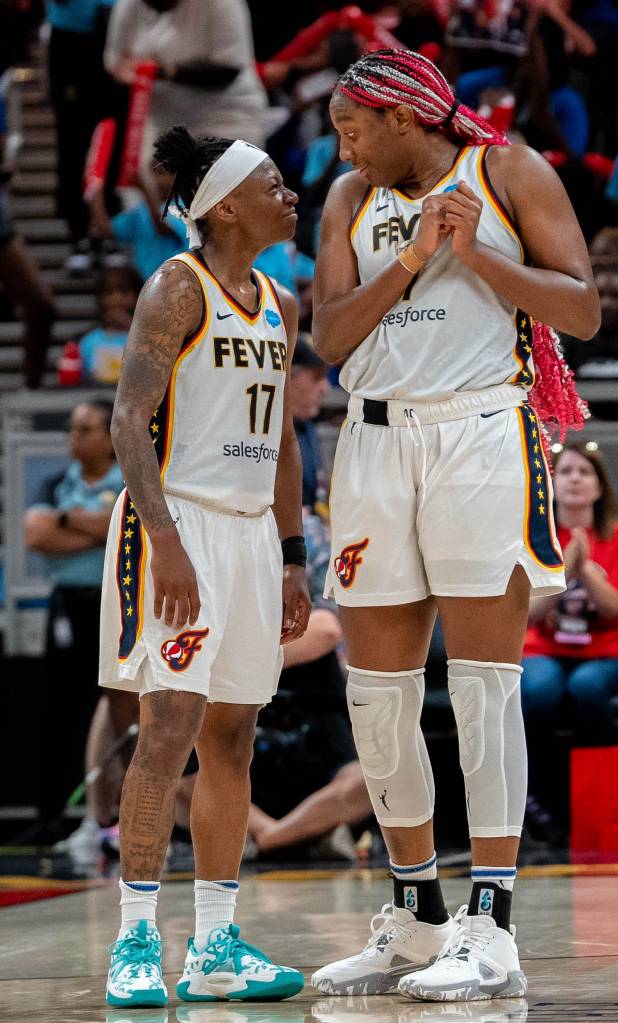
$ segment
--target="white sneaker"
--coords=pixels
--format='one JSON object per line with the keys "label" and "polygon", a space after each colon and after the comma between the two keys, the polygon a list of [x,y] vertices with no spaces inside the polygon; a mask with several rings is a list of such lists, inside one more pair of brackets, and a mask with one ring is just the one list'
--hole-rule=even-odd
{"label": "white sneaker", "polygon": [[333,995],[378,994],[396,990],[399,978],[414,968],[431,963],[447,943],[451,943],[460,927],[451,917],[442,925],[434,925],[418,921],[411,911],[388,904],[371,921],[372,934],[366,946],[360,953],[321,968],[311,978],[312,985],[321,992]]}
{"label": "white sneaker", "polygon": [[93,818],[85,817],[77,829],[66,838],[56,843],[53,847],[53,852],[67,854],[77,864],[91,865],[96,863],[101,854],[100,837],[100,829],[97,823]]}
{"label": "white sneaker", "polygon": [[499,927],[491,916],[480,915],[468,916],[465,905],[456,916],[460,929],[454,940],[443,950],[434,964],[423,970],[413,972],[401,978],[398,988],[399,993],[413,999],[433,1001],[471,1001],[486,1000],[497,997],[521,997],[527,993],[527,980],[520,966],[517,948],[514,941],[515,928],[511,926],[510,933]]}

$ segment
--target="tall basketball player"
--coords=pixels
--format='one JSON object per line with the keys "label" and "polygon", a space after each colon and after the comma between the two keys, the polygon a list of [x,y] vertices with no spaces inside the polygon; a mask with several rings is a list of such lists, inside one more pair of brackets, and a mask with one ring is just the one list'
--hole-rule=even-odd
{"label": "tall basketball player", "polygon": [[140,736],[124,785],[121,804],[121,927],[112,954],[106,998],[110,1005],[166,1005],[156,913],[159,879],[173,821],[175,790],[193,746],[200,764],[190,816],[196,867],[195,895],[196,923],[177,993],[185,1001],[288,997],[303,988],[301,973],[272,963],[263,953],[241,940],[233,918],[249,804],[249,769],[257,711],[275,692],[281,665],[280,645],[303,635],[309,612],[301,521],[301,465],[288,399],[288,376],[297,328],[295,299],[251,267],[253,259],[267,246],[293,237],[297,196],[284,186],[279,172],[265,153],[243,142],[215,138],[195,139],[178,126],[158,139],[156,158],[176,178],[172,194],[187,220],[192,250],[165,263],[144,286],[127,343],[113,420],[113,440],[127,486],[114,511],[107,546],[103,602],[101,685],[137,691],[140,696]]}
{"label": "tall basketball player", "polygon": [[[330,105],[342,156],[356,168],[333,185],[325,206],[318,263],[314,329],[318,353],[329,362],[343,362],[341,380],[351,397],[336,456],[332,499],[333,557],[327,586],[339,602],[349,655],[349,708],[360,761],[391,858],[395,892],[364,952],[318,970],[312,981],[320,990],[336,994],[398,990],[414,999],[463,1000],[525,994],[526,984],[509,920],[526,791],[526,752],[519,693],[520,661],[530,594],[560,592],[564,587],[563,562],[553,526],[551,483],[543,453],[539,417],[527,398],[538,367],[547,371],[534,394],[564,422],[580,411],[547,324],[586,339],[599,327],[599,303],[583,238],[561,182],[540,156],[524,146],[512,146],[470,110],[458,104],[442,75],[426,58],[412,52],[384,50],[363,57],[342,76]],[[453,919],[447,914],[437,878],[432,825],[434,790],[431,769],[419,723],[424,690],[423,671],[437,608],[441,617],[449,658],[449,688],[458,729],[472,849],[471,901]]]}

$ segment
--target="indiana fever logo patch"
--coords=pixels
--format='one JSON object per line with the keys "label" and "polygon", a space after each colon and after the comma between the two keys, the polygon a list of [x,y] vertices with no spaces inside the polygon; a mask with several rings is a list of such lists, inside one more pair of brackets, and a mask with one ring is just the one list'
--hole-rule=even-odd
{"label": "indiana fever logo patch", "polygon": [[334,563],[335,571],[341,585],[345,588],[351,587],[355,581],[357,568],[363,561],[361,554],[367,547],[369,543],[369,539],[367,538],[360,542],[346,546],[341,552],[339,556],[335,558]]}
{"label": "indiana fever logo patch", "polygon": [[181,633],[174,639],[165,641],[161,648],[161,655],[167,663],[169,668],[174,671],[183,671],[188,667],[194,656],[202,647],[201,642],[209,633],[209,628],[203,630],[187,631]]}

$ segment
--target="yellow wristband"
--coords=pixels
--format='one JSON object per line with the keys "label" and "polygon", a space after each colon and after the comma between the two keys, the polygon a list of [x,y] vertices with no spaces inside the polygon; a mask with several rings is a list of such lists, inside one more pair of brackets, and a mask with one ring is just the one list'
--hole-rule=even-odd
{"label": "yellow wristband", "polygon": [[397,256],[398,260],[405,269],[412,274],[416,274],[422,269],[425,264],[426,260],[421,260],[415,252],[414,245],[411,243],[400,251]]}

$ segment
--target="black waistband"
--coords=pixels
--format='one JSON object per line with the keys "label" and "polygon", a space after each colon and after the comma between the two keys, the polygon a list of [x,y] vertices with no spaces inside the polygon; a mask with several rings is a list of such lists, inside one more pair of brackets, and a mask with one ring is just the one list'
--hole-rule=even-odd
{"label": "black waistband", "polygon": [[373,425],[389,426],[388,415],[388,402],[384,400],[363,399],[363,422]]}

